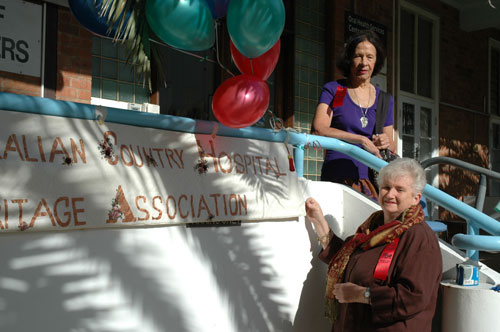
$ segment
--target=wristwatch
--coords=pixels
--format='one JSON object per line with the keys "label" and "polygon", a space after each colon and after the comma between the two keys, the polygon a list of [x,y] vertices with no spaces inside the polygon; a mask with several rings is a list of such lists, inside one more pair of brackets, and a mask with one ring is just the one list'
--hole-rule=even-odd
{"label": "wristwatch", "polygon": [[364,297],[368,300],[368,303],[371,303],[371,294],[369,286],[368,288],[367,286],[364,293]]}

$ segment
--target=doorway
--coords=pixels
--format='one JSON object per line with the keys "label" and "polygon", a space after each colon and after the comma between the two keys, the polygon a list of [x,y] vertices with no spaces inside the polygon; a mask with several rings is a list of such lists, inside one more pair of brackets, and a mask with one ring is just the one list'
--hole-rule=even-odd
{"label": "doorway", "polygon": [[[435,104],[430,102],[404,96],[399,97],[399,111],[401,127],[400,132],[400,155],[422,161],[438,155],[437,117]],[[432,185],[437,174],[437,168],[433,167],[431,171],[427,173],[427,182]]]}

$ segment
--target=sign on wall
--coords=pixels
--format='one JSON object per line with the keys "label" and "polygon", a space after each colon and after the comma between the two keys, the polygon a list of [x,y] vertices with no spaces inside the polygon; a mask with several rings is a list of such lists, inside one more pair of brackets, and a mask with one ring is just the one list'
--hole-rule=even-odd
{"label": "sign on wall", "polygon": [[344,39],[347,41],[351,35],[357,32],[364,30],[371,30],[375,32],[379,37],[383,43],[386,48],[387,46],[387,28],[383,25],[377,22],[368,19],[364,17],[360,16],[346,10],[345,14]]}
{"label": "sign on wall", "polygon": [[40,77],[41,69],[42,26],[42,6],[37,4],[18,0],[0,0],[0,71],[4,71],[26,75]]}
{"label": "sign on wall", "polygon": [[295,172],[289,170],[287,150],[285,144],[217,136],[192,134],[110,123],[7,111],[0,111],[0,232],[35,231],[51,231],[73,229],[172,225],[199,222],[294,219],[303,214],[303,195]]}

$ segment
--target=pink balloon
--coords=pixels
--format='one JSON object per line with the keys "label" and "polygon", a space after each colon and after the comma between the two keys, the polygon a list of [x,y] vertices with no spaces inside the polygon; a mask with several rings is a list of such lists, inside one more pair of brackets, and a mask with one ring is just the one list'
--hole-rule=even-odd
{"label": "pink balloon", "polygon": [[269,103],[269,88],[266,82],[254,76],[248,75],[238,75],[223,82],[217,89],[213,97],[212,106],[213,112],[218,121],[229,127],[236,128],[242,128],[252,125],[262,118],[268,107]]}
{"label": "pink balloon", "polygon": [[242,74],[252,75],[265,80],[271,75],[278,61],[280,52],[280,40],[278,40],[273,47],[263,54],[255,58],[251,59],[246,57],[240,53],[231,40],[230,43],[230,48],[233,60],[238,68]]}

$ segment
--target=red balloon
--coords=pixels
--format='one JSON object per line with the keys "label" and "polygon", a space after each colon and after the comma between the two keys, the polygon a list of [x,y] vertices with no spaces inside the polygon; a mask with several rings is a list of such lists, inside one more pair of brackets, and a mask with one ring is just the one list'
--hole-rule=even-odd
{"label": "red balloon", "polygon": [[213,97],[212,106],[213,112],[218,121],[227,126],[233,128],[242,128],[252,125],[262,118],[268,107],[269,103],[269,88],[266,82],[254,76],[248,75],[238,75],[223,82],[217,89]]}
{"label": "red balloon", "polygon": [[278,61],[280,52],[280,40],[278,40],[273,47],[263,54],[257,57],[252,59],[248,58],[241,54],[235,46],[231,40],[230,42],[230,48],[233,60],[238,68],[242,74],[252,75],[265,80],[271,75]]}

